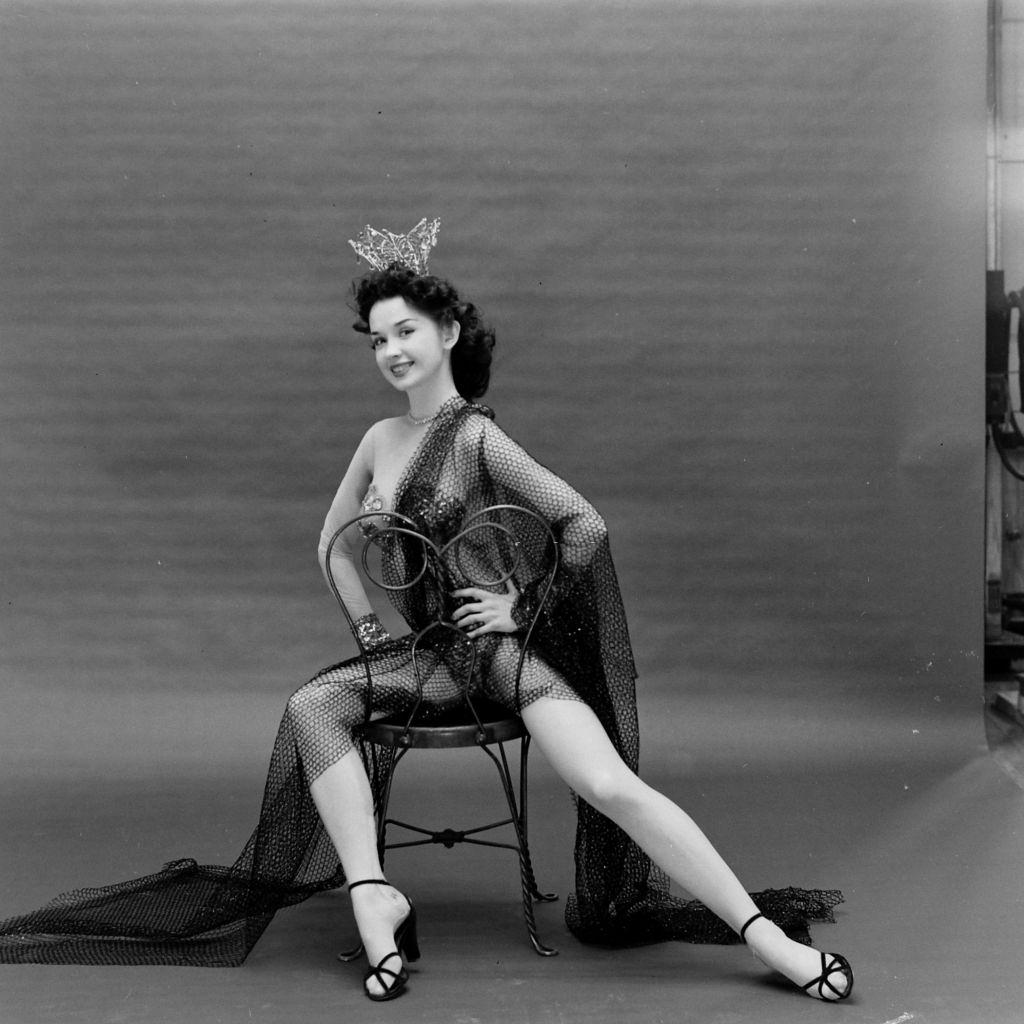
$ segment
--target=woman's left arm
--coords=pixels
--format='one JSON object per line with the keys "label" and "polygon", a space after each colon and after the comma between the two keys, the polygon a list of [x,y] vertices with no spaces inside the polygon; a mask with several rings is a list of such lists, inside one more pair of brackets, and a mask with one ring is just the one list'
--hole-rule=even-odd
{"label": "woman's left arm", "polygon": [[[482,429],[478,441],[484,469],[501,491],[510,496],[511,503],[524,505],[541,515],[551,527],[560,548],[561,569],[552,598],[555,603],[570,598],[601,546],[607,545],[607,529],[604,520],[593,505],[562,479],[539,463],[489,419],[481,423]],[[521,594],[510,581],[506,594],[497,594],[478,588],[468,588],[456,592],[455,596],[467,601],[452,617],[464,626],[473,626],[470,636],[488,632],[517,632],[527,627],[536,609],[536,587],[525,586]]]}
{"label": "woman's left arm", "polygon": [[588,566],[599,548],[607,542],[607,528],[604,520],[591,503],[566,482],[538,462],[494,423],[487,420],[481,441],[483,459],[488,473],[503,491],[517,496],[521,503],[539,513],[552,528],[560,545],[563,564],[573,567]]}

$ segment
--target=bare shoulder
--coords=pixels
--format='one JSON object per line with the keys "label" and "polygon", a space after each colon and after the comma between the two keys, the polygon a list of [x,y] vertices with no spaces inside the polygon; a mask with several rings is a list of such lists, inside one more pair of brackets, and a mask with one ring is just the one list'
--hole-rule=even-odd
{"label": "bare shoulder", "polygon": [[386,443],[401,435],[404,421],[403,415],[381,419],[373,423],[367,432],[364,439],[371,444],[376,443]]}
{"label": "bare shoulder", "polygon": [[378,420],[370,430],[380,431],[388,433],[399,432],[404,432],[408,427],[408,417],[405,415],[398,415]]}
{"label": "bare shoulder", "polygon": [[375,421],[365,432],[359,443],[353,459],[358,461],[372,473],[375,459],[375,452],[380,448],[387,445],[389,437],[392,435],[394,418]]}

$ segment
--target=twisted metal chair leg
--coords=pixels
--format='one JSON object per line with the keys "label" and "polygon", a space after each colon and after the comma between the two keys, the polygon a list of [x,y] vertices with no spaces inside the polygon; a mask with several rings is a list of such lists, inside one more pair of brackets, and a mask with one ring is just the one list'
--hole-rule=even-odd
{"label": "twisted metal chair leg", "polygon": [[527,733],[520,741],[519,785],[519,819],[521,823],[521,840],[522,846],[527,852],[526,863],[530,893],[534,901],[541,902],[554,902],[558,900],[558,895],[554,893],[542,893],[539,889],[535,877],[531,859],[529,855],[528,836],[528,814],[527,773],[528,759],[530,744],[530,737]]}
{"label": "twisted metal chair leg", "polygon": [[[534,950],[541,956],[557,956],[558,950],[545,945],[539,938],[534,909],[535,899],[547,902],[558,898],[552,894],[540,895],[536,882],[529,850],[525,817],[517,803],[515,791],[503,744],[499,743],[500,760],[489,748],[481,744],[481,747],[496,766],[508,804],[517,839],[517,850],[519,858],[523,901],[523,913],[529,937]],[[520,765],[520,787],[523,785],[523,761]]]}

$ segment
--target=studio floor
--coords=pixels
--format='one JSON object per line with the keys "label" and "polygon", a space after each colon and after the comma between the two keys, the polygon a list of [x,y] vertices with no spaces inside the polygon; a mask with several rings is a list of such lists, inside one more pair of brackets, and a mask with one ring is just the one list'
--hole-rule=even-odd
{"label": "studio floor", "polygon": [[[353,934],[343,895],[327,894],[280,913],[243,967],[234,969],[3,966],[0,1017],[3,1024],[151,1024],[321,1021],[514,1022],[759,1022],[845,1021],[860,1024],[1008,1024],[1019,1021],[1024,990],[1019,967],[1020,875],[1024,798],[1011,777],[1019,741],[1010,721],[988,730],[1005,767],[989,751],[981,699],[935,699],[933,709],[858,699],[855,688],[838,688],[831,702],[740,695],[652,697],[641,702],[647,742],[645,776],[690,809],[751,889],[792,884],[842,888],[846,898],[834,923],[814,927],[815,942],[848,955],[856,970],[855,996],[831,1007],[806,998],[764,971],[743,948],[668,944],[617,952],[580,945],[565,929],[559,903],[538,908],[542,937],[561,951],[548,960],[531,952],[520,915],[513,854],[486,850],[394,851],[388,873],[419,905],[422,954],[406,994],[390,1004],[372,1004],[361,995],[361,966],[333,959]],[[64,724],[42,726],[38,693],[5,699],[1,906],[12,913],[34,907],[61,890],[139,875],[183,854],[216,863],[230,862],[253,820],[259,793],[259,735],[279,711],[272,697],[246,698],[246,715],[238,714],[238,698],[196,698],[175,739],[173,701],[149,695],[126,708],[123,696],[85,699],[70,690],[45,697]],[[486,763],[471,752],[423,754],[415,770],[406,770],[394,799],[458,828],[495,793]],[[571,883],[570,799],[539,757],[533,771],[532,829],[540,885],[565,894]],[[66,740],[52,761],[37,755],[56,732]],[[154,747],[153,717],[173,726]],[[117,742],[98,743],[116,723]]]}

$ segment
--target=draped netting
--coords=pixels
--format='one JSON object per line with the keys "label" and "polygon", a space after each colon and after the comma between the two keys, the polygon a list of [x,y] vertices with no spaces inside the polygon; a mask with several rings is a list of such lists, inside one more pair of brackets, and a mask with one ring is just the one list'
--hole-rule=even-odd
{"label": "draped netting", "polygon": [[[316,708],[320,726],[306,736],[309,719],[286,711],[273,750],[258,824],[231,867],[201,865],[190,859],[177,860],[144,878],[62,894],[38,910],[0,922],[0,962],[233,966],[241,964],[277,910],[344,883],[344,875],[309,794],[309,781],[352,740],[343,720],[361,696],[357,687],[335,708],[329,699]],[[553,679],[593,709],[625,762],[636,771],[640,754],[634,665],[623,607],[603,519],[580,494],[539,464],[497,426],[489,409],[453,398],[433,422],[395,489],[395,512],[410,517],[442,544],[468,514],[499,503],[526,507],[550,525],[561,547],[562,566],[535,629],[520,705],[540,694]],[[575,889],[566,902],[566,924],[581,941],[618,947],[670,940],[709,943],[736,943],[737,935],[699,902],[670,895],[667,878],[622,830],[581,799],[576,799]],[[834,920],[833,908],[843,900],[839,891],[787,888],[751,894],[757,907],[795,939],[809,943],[809,922]],[[370,652],[374,674],[412,679],[407,639],[400,638]],[[520,594],[513,616],[530,618],[537,596],[528,552],[544,548],[526,537],[521,548],[527,555],[515,578]],[[434,612],[424,590],[415,588],[390,595],[413,631],[426,623]],[[366,746],[361,748],[375,796],[380,793],[394,765],[390,750]],[[400,577],[410,553],[404,543],[383,544],[384,572]],[[477,559],[501,561],[501,536],[483,531],[474,536]],[[313,678],[356,679],[363,668],[353,660],[327,669]],[[508,639],[489,643],[483,666],[499,669],[507,653]],[[509,704],[511,698],[499,688],[493,695]]]}

